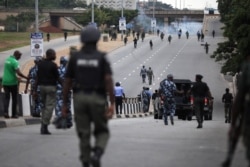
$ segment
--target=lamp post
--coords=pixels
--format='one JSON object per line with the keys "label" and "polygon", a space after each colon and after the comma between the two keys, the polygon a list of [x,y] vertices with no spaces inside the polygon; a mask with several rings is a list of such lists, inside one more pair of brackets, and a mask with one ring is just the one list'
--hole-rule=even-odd
{"label": "lamp post", "polygon": [[93,25],[94,21],[94,0],[92,0],[92,17],[91,22]]}
{"label": "lamp post", "polygon": [[35,31],[38,32],[39,31],[38,26],[38,0],[35,0]]}
{"label": "lamp post", "polygon": [[[122,0],[121,9],[121,17],[123,20],[123,0]],[[121,40],[123,40],[123,30],[121,30]]]}

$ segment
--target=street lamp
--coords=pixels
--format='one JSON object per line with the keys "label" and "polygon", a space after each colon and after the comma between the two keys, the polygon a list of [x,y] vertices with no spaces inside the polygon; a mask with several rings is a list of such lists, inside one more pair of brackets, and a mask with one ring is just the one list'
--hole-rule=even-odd
{"label": "street lamp", "polygon": [[94,21],[94,0],[92,0],[92,17],[91,22],[93,25]]}
{"label": "street lamp", "polygon": [[39,31],[38,26],[38,0],[36,0],[35,3],[35,31],[38,32]]}
{"label": "street lamp", "polygon": [[[121,13],[121,17],[123,20],[123,0],[122,0],[121,9],[122,7]],[[122,31],[121,34],[122,32],[121,36],[121,40],[123,40],[123,30],[120,31]]]}

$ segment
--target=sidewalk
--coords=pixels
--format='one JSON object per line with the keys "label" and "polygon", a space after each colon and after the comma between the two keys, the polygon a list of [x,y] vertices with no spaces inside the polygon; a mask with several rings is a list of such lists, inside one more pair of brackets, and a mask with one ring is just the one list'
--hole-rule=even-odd
{"label": "sidewalk", "polygon": [[[0,128],[12,127],[21,126],[27,125],[40,124],[41,122],[40,118],[36,118],[31,116],[26,116],[24,117],[20,117],[17,119],[5,119],[4,117],[0,117]],[[98,43],[98,49],[100,49],[100,50],[108,53],[123,46],[124,46],[124,42],[121,40],[121,36],[119,34],[118,37],[116,41],[111,41],[110,39],[106,42],[105,43],[101,37],[100,41]],[[149,113],[143,113],[124,115],[125,114],[119,115],[115,115],[114,114],[113,119],[126,118],[130,118],[145,117],[149,116],[153,114],[152,109],[152,105]],[[22,72],[25,74],[27,74],[29,70],[34,64],[33,65],[33,60],[26,62],[25,64],[22,68]],[[57,51],[57,57],[56,62],[59,63],[60,57],[66,55],[68,55],[69,51],[69,48],[68,48],[66,49],[65,49]],[[23,85],[20,85],[20,91],[21,93],[24,89],[25,84],[21,84]],[[132,42],[133,40],[132,34],[128,39],[128,43]],[[81,46],[80,42],[78,47],[77,45],[77,48],[80,48]]]}

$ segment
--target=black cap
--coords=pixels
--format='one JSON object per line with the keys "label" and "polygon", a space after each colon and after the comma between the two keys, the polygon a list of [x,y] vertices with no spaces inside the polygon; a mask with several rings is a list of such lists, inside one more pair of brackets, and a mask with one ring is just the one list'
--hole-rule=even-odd
{"label": "black cap", "polygon": [[97,42],[100,38],[101,35],[99,30],[94,26],[92,25],[87,25],[89,26],[85,26],[87,27],[83,29],[81,33],[81,37],[80,38],[82,43],[88,43]]}
{"label": "black cap", "polygon": [[199,74],[196,74],[196,78],[200,80],[204,77],[203,76]]}

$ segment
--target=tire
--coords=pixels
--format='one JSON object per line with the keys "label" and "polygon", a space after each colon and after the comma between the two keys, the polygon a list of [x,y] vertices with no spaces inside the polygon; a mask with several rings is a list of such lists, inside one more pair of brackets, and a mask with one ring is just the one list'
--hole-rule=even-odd
{"label": "tire", "polygon": [[208,120],[209,118],[208,114],[207,116],[206,114],[204,117],[204,120]]}
{"label": "tire", "polygon": [[187,119],[189,121],[193,120],[192,119],[192,116],[188,116]]}

